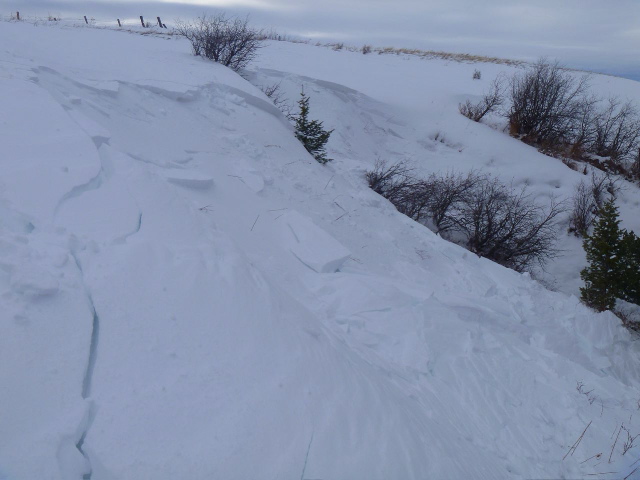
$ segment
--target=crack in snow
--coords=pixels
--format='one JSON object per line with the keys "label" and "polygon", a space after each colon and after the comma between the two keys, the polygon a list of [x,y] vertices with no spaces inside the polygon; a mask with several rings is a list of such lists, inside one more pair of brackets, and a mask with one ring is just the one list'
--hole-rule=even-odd
{"label": "crack in snow", "polygon": [[[81,395],[84,400],[89,399],[91,392],[92,380],[96,362],[99,337],[100,324],[93,299],[85,283],[85,291],[93,314],[92,321],[92,329],[90,342],[89,353],[85,374],[83,378]],[[91,461],[88,455],[83,449],[84,441],[93,421],[95,414],[94,406],[91,402],[87,421],[79,441],[76,443],[76,447],[86,460],[89,466],[89,473],[83,475],[83,480],[90,480],[92,475]],[[75,252],[72,249],[70,253],[84,281],[84,272],[82,268],[81,263]]]}
{"label": "crack in snow", "polygon": [[142,225],[142,220],[143,214],[141,211],[138,216],[138,220],[136,226],[132,231],[121,236],[113,240],[114,243],[123,243],[129,238],[132,236],[137,234],[140,230]]}
{"label": "crack in snow", "polygon": [[104,176],[102,166],[97,174],[87,182],[77,185],[61,197],[55,209],[54,215],[57,215],[60,209],[64,203],[70,199],[78,197],[87,192],[98,189],[102,185]]}

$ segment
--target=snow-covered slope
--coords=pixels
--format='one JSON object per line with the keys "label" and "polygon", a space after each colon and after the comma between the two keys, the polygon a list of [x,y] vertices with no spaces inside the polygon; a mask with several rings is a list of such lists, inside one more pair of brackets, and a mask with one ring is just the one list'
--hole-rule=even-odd
{"label": "snow-covered slope", "polygon": [[[330,151],[336,161],[321,167],[294,138],[290,124],[258,89],[226,68],[191,56],[185,41],[86,28],[64,28],[0,22],[0,436],[0,479],[158,479],[261,478],[354,479],[575,477],[600,472],[631,473],[639,453],[632,449],[622,456],[624,432],[610,455],[621,421],[634,435],[640,432],[636,414],[640,379],[638,346],[612,315],[590,313],[575,297],[548,291],[535,281],[464,251],[396,212],[392,206],[367,188],[361,174],[380,156],[394,160],[423,154],[427,170],[467,165],[473,159],[538,186],[555,173],[564,180],[566,167],[491,129],[448,113],[467,92],[479,90],[470,80],[473,66],[331,52],[305,45],[269,44],[249,76],[257,84],[280,80],[294,100],[302,81],[312,96],[313,113],[335,129]],[[511,155],[537,166],[513,166]],[[564,456],[588,426],[573,455]],[[485,78],[505,67],[486,66]],[[446,142],[432,140],[441,131]]]}

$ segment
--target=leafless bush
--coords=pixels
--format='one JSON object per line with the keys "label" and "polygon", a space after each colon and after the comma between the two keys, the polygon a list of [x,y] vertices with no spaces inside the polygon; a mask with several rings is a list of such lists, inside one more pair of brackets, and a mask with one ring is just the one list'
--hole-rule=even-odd
{"label": "leafless bush", "polygon": [[580,159],[584,158],[584,153],[590,149],[595,139],[595,130],[594,119],[597,114],[597,106],[600,101],[598,97],[583,95],[577,102],[574,121],[572,122],[568,136],[570,145],[567,153],[571,158]]}
{"label": "leafless bush", "polygon": [[638,146],[637,152],[629,170],[630,170],[630,173],[634,179],[639,180],[640,180],[640,146]]}
{"label": "leafless bush", "polygon": [[291,113],[292,107],[287,100],[286,96],[280,89],[280,83],[267,86],[260,87],[263,92],[273,103],[287,118],[291,120],[293,118],[293,114]]}
{"label": "leafless bush", "polygon": [[539,206],[525,189],[515,191],[495,179],[487,178],[484,182],[479,182],[462,203],[459,214],[454,220],[456,230],[463,234],[466,247],[473,252],[517,271],[524,271],[535,263],[544,264],[548,259],[556,257],[554,246],[557,235],[555,224],[556,217],[564,211],[563,205],[553,200],[547,208]]}
{"label": "leafless bush", "polygon": [[444,175],[434,174],[423,180],[415,178],[412,170],[402,163],[391,166],[379,162],[373,170],[367,173],[367,179],[371,188],[391,201],[399,211],[420,222],[431,226],[444,237],[464,246],[472,252],[518,271],[524,271],[536,262],[543,264],[546,260],[554,257],[556,252],[554,246],[556,237],[555,218],[564,210],[562,204],[552,200],[547,208],[538,205],[524,189],[516,191],[494,178],[473,172],[464,175],[451,172]]}
{"label": "leafless bush", "polygon": [[608,157],[615,161],[632,160],[640,144],[640,117],[637,107],[630,101],[623,103],[618,98],[610,98],[606,108],[594,116],[594,137],[591,147],[591,152],[602,157]]}
{"label": "leafless bush", "polygon": [[572,200],[573,205],[569,221],[569,231],[580,237],[585,237],[594,221],[597,210],[591,190],[583,180],[576,186]]}
{"label": "leafless bush", "polygon": [[361,52],[364,54],[368,54],[372,52],[372,48],[371,45],[363,45],[362,49],[361,47]]}
{"label": "leafless bush", "polygon": [[511,106],[508,116],[511,134],[521,136],[530,143],[557,145],[569,142],[584,105],[584,98],[589,85],[588,77],[584,76],[578,79],[564,69],[557,63],[550,63],[542,58],[531,68],[523,74],[514,76],[511,83]]}
{"label": "leafless bush", "polygon": [[425,190],[430,192],[430,198],[427,205],[428,213],[435,229],[436,233],[445,233],[455,226],[455,219],[459,213],[454,211],[465,202],[467,195],[481,182],[486,178],[473,170],[465,175],[460,173],[448,172],[443,175],[432,174],[426,182],[430,188]]}
{"label": "leafless bush", "polygon": [[463,104],[459,104],[459,110],[461,114],[478,123],[486,114],[496,111],[504,102],[504,90],[503,83],[501,78],[497,78],[492,83],[489,92],[484,95],[482,100],[478,104],[473,104],[468,100]]}
{"label": "leafless bush", "polygon": [[248,17],[228,17],[223,13],[210,16],[204,15],[191,22],[177,22],[176,29],[178,33],[188,39],[191,43],[194,55],[203,56],[237,71],[245,67],[254,59],[261,44],[262,33],[250,27],[248,23]]}
{"label": "leafless bush", "polygon": [[477,80],[481,79],[481,71],[476,69],[473,74],[472,78],[475,80]]}
{"label": "leafless bush", "polygon": [[603,174],[599,175],[592,173],[589,184],[583,180],[576,186],[572,200],[572,208],[569,219],[569,231],[579,237],[585,237],[588,233],[595,220],[598,213],[607,200],[616,198],[619,189],[618,180],[608,174]]}
{"label": "leafless bush", "polygon": [[405,206],[407,198],[417,189],[416,185],[418,182],[413,175],[413,169],[403,162],[388,166],[386,162],[378,160],[375,165],[373,170],[367,172],[365,176],[371,189],[382,196],[388,199],[397,209],[403,213],[407,210]]}
{"label": "leafless bush", "polygon": [[336,44],[332,44],[332,49],[335,51],[339,51],[343,49],[344,47],[344,43],[334,43]]}

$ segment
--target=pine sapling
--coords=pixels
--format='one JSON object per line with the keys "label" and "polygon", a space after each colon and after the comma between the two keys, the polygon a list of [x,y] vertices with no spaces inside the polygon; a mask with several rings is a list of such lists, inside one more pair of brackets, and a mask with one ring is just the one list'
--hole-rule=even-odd
{"label": "pine sapling", "polygon": [[326,145],[333,130],[328,131],[324,130],[322,122],[315,120],[309,120],[309,96],[305,95],[304,90],[302,90],[300,99],[298,103],[301,112],[295,117],[295,135],[305,148],[319,163],[325,164],[333,159],[327,158]]}
{"label": "pine sapling", "polygon": [[622,232],[619,226],[620,221],[618,211],[613,200],[610,200],[603,205],[598,220],[595,224],[593,234],[587,237],[583,244],[589,265],[579,274],[586,285],[581,290],[581,298],[589,306],[599,311],[610,310],[614,308],[616,300],[619,296],[621,276],[624,270],[624,265],[621,246]]}
{"label": "pine sapling", "polygon": [[636,236],[633,232],[624,231],[622,235],[622,240],[623,270],[621,273],[621,281],[622,285],[621,292],[621,298],[631,303],[640,305],[640,237]]}

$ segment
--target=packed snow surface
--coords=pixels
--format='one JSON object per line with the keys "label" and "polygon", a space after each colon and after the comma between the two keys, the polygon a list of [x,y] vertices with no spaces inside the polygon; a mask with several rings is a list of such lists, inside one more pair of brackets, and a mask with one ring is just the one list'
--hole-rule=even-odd
{"label": "packed snow surface", "polygon": [[[480,95],[492,78],[515,67],[482,64],[483,81],[470,79],[476,65],[332,51],[308,45],[269,42],[245,75],[254,85],[280,84],[292,104],[303,85],[311,97],[312,115],[335,130],[328,147],[334,162],[322,167],[296,141],[290,123],[257,87],[225,67],[192,56],[186,40],[97,29],[3,22],[0,31],[0,479],[313,479],[578,478],[600,472],[599,478],[640,478],[637,446],[624,453],[627,436],[639,434],[640,360],[638,344],[612,314],[594,314],[570,294],[550,291],[527,275],[506,269],[447,242],[402,215],[368,188],[362,174],[378,159],[413,161],[422,172],[477,168],[530,187],[542,198],[569,194],[582,175],[505,135],[497,125],[473,124],[457,113],[457,102]],[[597,76],[594,88],[624,96],[640,95],[640,83]],[[637,229],[638,195],[630,190],[621,194],[624,220]],[[576,253],[557,269],[576,275],[584,259]]]}

